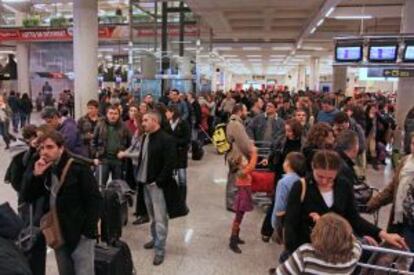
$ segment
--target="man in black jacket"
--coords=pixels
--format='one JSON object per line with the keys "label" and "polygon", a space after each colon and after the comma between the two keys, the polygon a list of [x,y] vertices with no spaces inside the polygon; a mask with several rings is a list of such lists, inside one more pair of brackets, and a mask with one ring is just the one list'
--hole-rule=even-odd
{"label": "man in black jacket", "polygon": [[354,161],[358,155],[359,149],[359,145],[358,134],[351,130],[343,130],[339,135],[336,140],[336,150],[339,154],[342,159],[342,164],[338,176],[348,181],[354,185],[357,185],[359,182],[358,177],[354,169]]}
{"label": "man in black jacket", "polygon": [[[95,244],[97,223],[101,208],[102,198],[96,181],[90,169],[86,166],[76,161],[72,161],[69,155],[65,152],[64,145],[64,140],[61,134],[55,131],[50,131],[41,137],[39,141],[40,147],[40,157],[34,164],[33,169],[27,169],[23,178],[21,194],[22,200],[28,202],[34,201],[40,197],[45,196],[51,204],[56,205],[57,213],[61,231],[64,240],[64,244],[55,250],[56,257],[59,273],[61,275],[85,275],[94,274],[94,248]],[[59,181],[66,167],[68,169],[62,185],[59,190]]]}
{"label": "man in black jacket", "polygon": [[145,132],[142,139],[142,147],[139,160],[137,175],[137,181],[144,186],[144,196],[146,205],[151,221],[151,232],[152,240],[144,245],[145,250],[155,248],[155,255],[153,265],[160,265],[164,260],[166,240],[168,232],[168,218],[166,200],[164,195],[163,188],[171,182],[172,173],[175,163],[174,159],[175,151],[175,144],[173,138],[163,131],[160,126],[161,118],[159,114],[154,112],[150,112],[144,115],[142,125]]}

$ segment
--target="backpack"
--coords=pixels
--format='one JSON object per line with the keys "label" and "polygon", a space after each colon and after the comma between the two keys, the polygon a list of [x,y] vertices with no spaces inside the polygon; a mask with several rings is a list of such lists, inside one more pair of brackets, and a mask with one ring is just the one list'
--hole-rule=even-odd
{"label": "backpack", "polygon": [[403,209],[404,221],[406,221],[410,226],[414,226],[414,185],[412,184],[411,184],[408,190],[407,195],[403,201]]}
{"label": "backpack", "polygon": [[230,150],[231,146],[227,138],[226,131],[226,124],[222,123],[216,126],[212,137],[213,143],[216,148],[217,152],[220,154],[224,154]]}

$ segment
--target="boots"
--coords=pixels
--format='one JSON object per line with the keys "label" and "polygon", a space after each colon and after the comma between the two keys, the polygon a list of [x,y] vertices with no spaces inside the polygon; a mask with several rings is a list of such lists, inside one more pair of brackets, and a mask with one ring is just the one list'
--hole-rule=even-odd
{"label": "boots", "polygon": [[238,245],[238,243],[239,239],[237,235],[232,235],[230,239],[229,248],[230,246],[230,248],[234,253],[241,254],[242,252]]}
{"label": "boots", "polygon": [[237,243],[240,245],[244,245],[245,243],[245,241],[241,239],[240,238],[238,234],[237,237]]}

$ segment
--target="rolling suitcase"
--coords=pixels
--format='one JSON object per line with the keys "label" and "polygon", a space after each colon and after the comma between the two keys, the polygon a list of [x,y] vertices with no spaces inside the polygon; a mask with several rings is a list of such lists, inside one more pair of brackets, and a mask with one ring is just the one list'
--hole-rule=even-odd
{"label": "rolling suitcase", "polygon": [[200,142],[196,140],[193,140],[191,144],[192,152],[192,159],[197,161],[202,159],[204,155],[204,150]]}
{"label": "rolling suitcase", "polygon": [[[101,192],[103,199],[103,207],[101,217],[100,229],[101,235],[101,240],[109,244],[113,243],[117,240],[122,236],[122,230],[123,224],[127,218],[128,214],[127,215],[128,209],[127,202],[122,203],[122,198],[116,188],[108,188],[102,184],[102,166],[99,166],[98,169],[99,187],[100,185]],[[122,214],[124,211],[124,215]]]}
{"label": "rolling suitcase", "polygon": [[135,274],[135,271],[132,259],[132,255],[130,250],[128,246],[125,242],[119,240],[111,245],[97,244],[95,247],[95,275],[130,275]]}

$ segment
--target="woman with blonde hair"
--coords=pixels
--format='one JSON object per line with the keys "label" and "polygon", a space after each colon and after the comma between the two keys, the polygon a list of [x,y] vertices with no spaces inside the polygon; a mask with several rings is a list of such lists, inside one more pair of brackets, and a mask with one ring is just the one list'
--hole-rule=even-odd
{"label": "woman with blonde hair", "polygon": [[327,213],[321,217],[317,217],[317,222],[311,233],[311,243],[304,244],[297,249],[290,257],[290,258],[277,268],[276,274],[351,274],[354,270],[358,262],[362,252],[361,245],[353,235],[353,231],[351,225],[342,217],[333,213]]}

